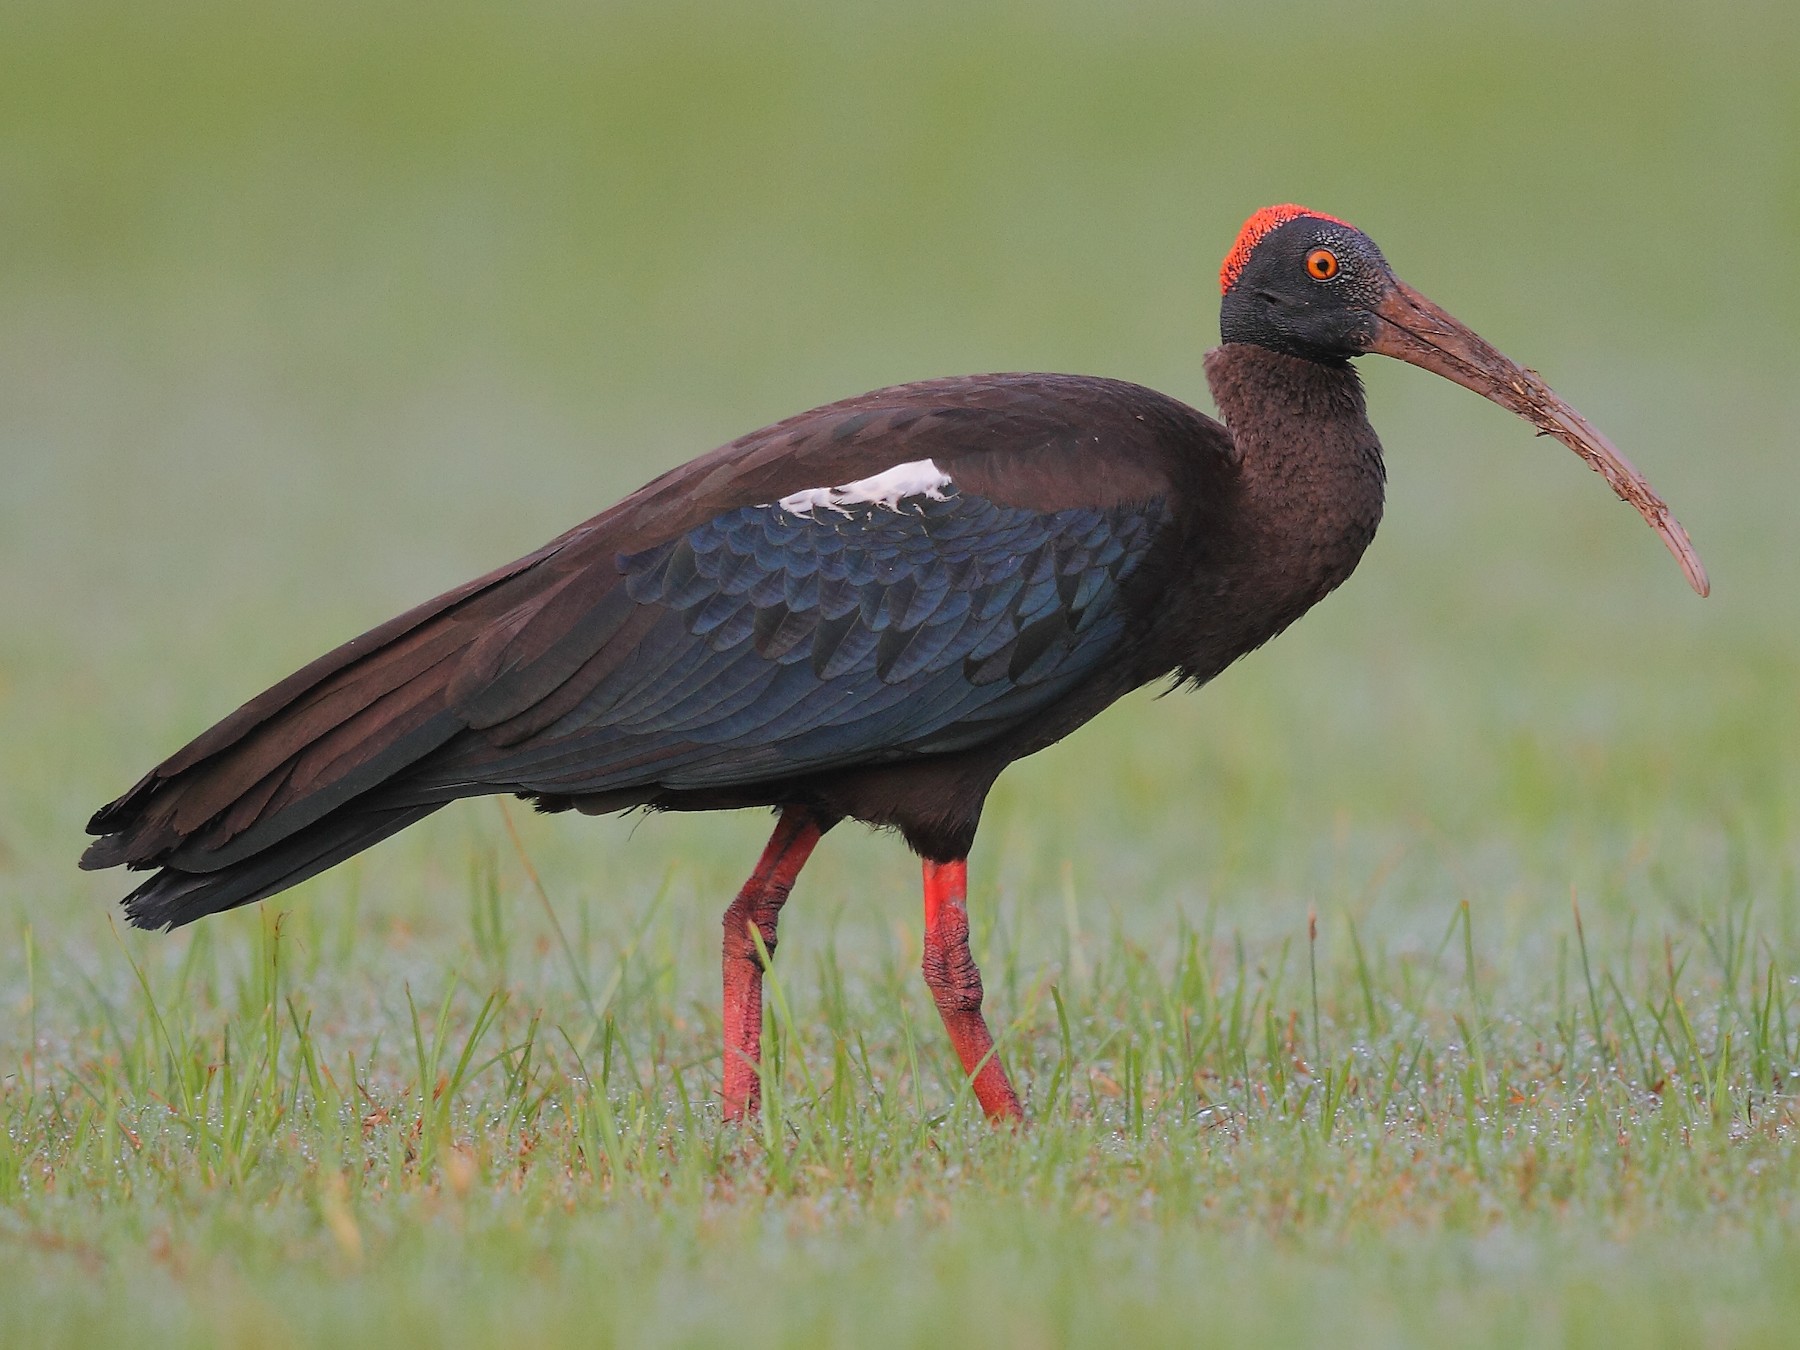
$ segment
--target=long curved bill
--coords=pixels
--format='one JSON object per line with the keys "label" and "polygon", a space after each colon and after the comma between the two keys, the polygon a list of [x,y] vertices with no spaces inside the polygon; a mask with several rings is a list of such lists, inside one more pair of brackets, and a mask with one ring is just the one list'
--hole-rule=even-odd
{"label": "long curved bill", "polygon": [[1389,296],[1375,309],[1380,323],[1368,350],[1419,366],[1474,391],[1530,421],[1540,432],[1557,438],[1603,476],[1619,498],[1634,507],[1663,540],[1680,565],[1691,587],[1702,597],[1710,592],[1706,571],[1685,530],[1646,479],[1599,431],[1548,387],[1536,373],[1516,364],[1463,324],[1414,289],[1395,279]]}

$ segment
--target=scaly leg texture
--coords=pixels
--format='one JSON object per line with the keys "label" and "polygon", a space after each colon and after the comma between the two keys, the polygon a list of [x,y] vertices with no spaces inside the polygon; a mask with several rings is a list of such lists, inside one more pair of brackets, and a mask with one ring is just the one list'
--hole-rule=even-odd
{"label": "scaly leg texture", "polygon": [[987,1116],[993,1121],[1022,1119],[1021,1104],[994,1049],[993,1039],[982,1014],[983,991],[980,974],[968,946],[969,926],[966,906],[967,874],[966,859],[943,863],[923,862],[925,922],[923,973],[965,1071],[972,1079],[975,1094]]}
{"label": "scaly leg texture", "polygon": [[799,808],[785,808],[757,866],[725,913],[722,951],[724,1048],[722,1106],[725,1120],[741,1120],[759,1110],[761,1083],[758,1071],[763,1023],[763,964],[752,929],[771,957],[776,949],[778,916],[805,862],[831,822]]}

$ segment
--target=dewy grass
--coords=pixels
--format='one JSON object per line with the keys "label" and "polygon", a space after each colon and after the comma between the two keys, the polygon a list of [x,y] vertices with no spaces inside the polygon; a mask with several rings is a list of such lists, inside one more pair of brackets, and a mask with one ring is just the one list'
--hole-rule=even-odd
{"label": "dewy grass", "polygon": [[[639,953],[597,1023],[578,966],[554,959],[550,926],[501,938],[478,898],[463,932],[433,939],[440,985],[417,999],[409,978],[373,991],[384,1006],[355,1016],[350,1007],[385,945],[397,961],[407,942],[375,924],[299,981],[293,918],[271,905],[215,923],[210,936],[112,947],[113,957],[77,974],[74,952],[42,953],[35,931],[18,949],[29,956],[28,996],[60,969],[62,995],[36,1007],[38,1039],[12,1037],[0,1135],[6,1243],[0,1302],[12,1328],[51,1339],[75,1340],[103,1314],[62,1277],[85,1270],[115,1291],[166,1281],[133,1325],[150,1342],[234,1338],[265,1317],[297,1341],[328,1335],[359,1288],[375,1321],[457,1343],[480,1341],[505,1308],[552,1338],[582,1329],[604,1342],[722,1333],[743,1293],[721,1270],[775,1242],[823,1280],[855,1274],[820,1312],[820,1290],[790,1270],[752,1305],[770,1344],[836,1325],[848,1340],[899,1344],[921,1328],[887,1321],[894,1260],[949,1262],[933,1279],[967,1304],[984,1279],[1026,1282],[1047,1300],[1028,1315],[1007,1295],[1003,1345],[1079,1337],[1108,1309],[1153,1336],[1190,1332],[1179,1292],[1157,1311],[1124,1307],[1144,1286],[1135,1279],[1087,1285],[1079,1309],[1057,1296],[1057,1282],[1144,1260],[1218,1262],[1273,1300],[1282,1278],[1333,1278],[1330,1251],[1434,1235],[1478,1261],[1495,1240],[1548,1281],[1529,1315],[1570,1332],[1617,1293],[1611,1256],[1635,1235],[1680,1232],[1696,1243],[1689,1268],[1715,1276],[1726,1259],[1793,1266],[1800,989],[1742,908],[1700,916],[1658,941],[1599,947],[1571,913],[1561,961],[1577,960],[1585,1007],[1568,1000],[1568,970],[1521,970],[1487,949],[1469,906],[1445,914],[1446,940],[1430,948],[1389,948],[1326,907],[1294,938],[1171,925],[1172,941],[1150,948],[1121,932],[1086,938],[1087,974],[1029,989],[1002,1040],[1033,1122],[1023,1130],[991,1130],[904,975],[883,960],[823,955],[771,978],[764,1116],[742,1128],[721,1124],[712,1102],[718,1025],[692,992],[706,983],[702,944]],[[595,1261],[572,1308],[597,1322],[562,1321],[526,1296],[530,1288],[570,1290],[555,1271]],[[528,982],[470,975],[499,942],[547,958]],[[1794,1309],[1791,1287],[1770,1283],[1735,1314],[1749,1328],[1770,1328]],[[473,885],[504,895],[512,914],[538,883],[526,869],[473,868]],[[1365,1291],[1358,1305],[1401,1341],[1428,1330]],[[463,1323],[434,1306],[432,1288],[489,1304]],[[1451,1278],[1432,1297],[1477,1306],[1487,1295]],[[1281,1323],[1299,1335],[1322,1314],[1301,1296]],[[1372,1266],[1399,1296],[1425,1274]],[[704,1271],[740,1294],[674,1289]]]}

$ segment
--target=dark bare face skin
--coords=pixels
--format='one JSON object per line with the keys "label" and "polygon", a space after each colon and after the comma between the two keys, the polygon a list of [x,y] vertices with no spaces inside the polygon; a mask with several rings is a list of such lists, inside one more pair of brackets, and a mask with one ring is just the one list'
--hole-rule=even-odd
{"label": "dark bare face skin", "polygon": [[1514,412],[1570,448],[1605,478],[1616,494],[1640,513],[1678,560],[1691,587],[1704,597],[1710,589],[1705,569],[1684,528],[1642,474],[1602,434],[1530,370],[1509,359],[1465,325],[1395,276],[1373,241],[1345,223],[1294,208],[1275,208],[1252,219],[1222,274],[1221,334],[1226,342],[1247,342],[1328,364],[1371,353],[1393,357],[1443,376]]}

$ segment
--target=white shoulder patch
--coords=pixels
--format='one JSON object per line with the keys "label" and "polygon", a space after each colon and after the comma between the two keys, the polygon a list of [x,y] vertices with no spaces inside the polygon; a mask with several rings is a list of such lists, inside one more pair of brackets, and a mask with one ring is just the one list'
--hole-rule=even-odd
{"label": "white shoulder patch", "polygon": [[794,515],[811,516],[819,507],[845,513],[850,506],[873,505],[897,511],[901,499],[921,495],[932,500],[943,500],[953,480],[929,458],[900,464],[868,478],[839,486],[810,488],[783,497],[778,504],[782,510]]}

